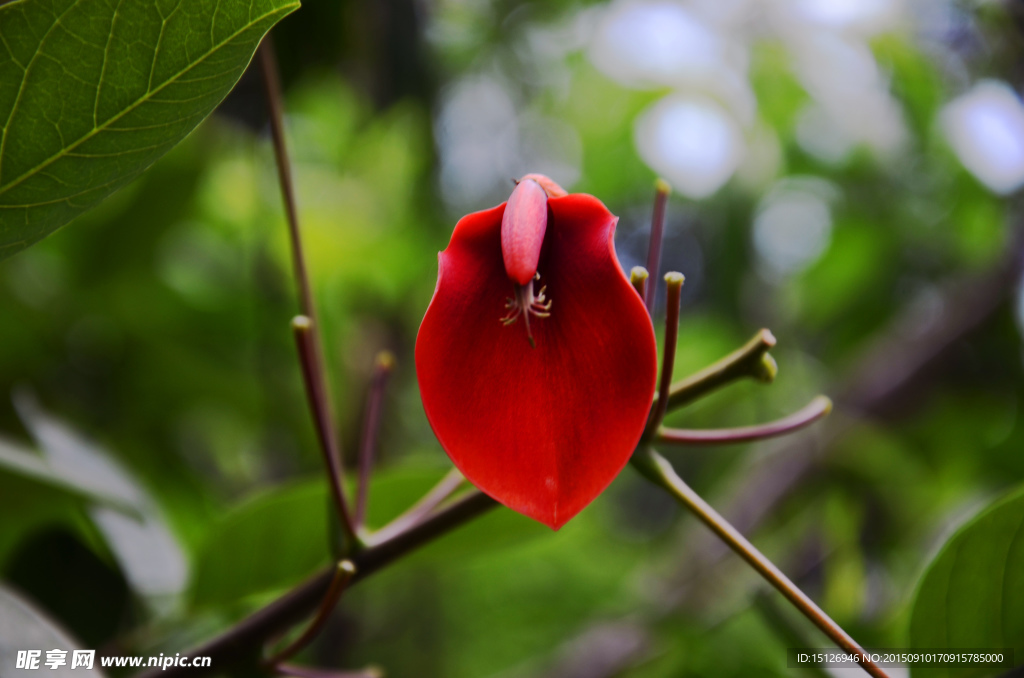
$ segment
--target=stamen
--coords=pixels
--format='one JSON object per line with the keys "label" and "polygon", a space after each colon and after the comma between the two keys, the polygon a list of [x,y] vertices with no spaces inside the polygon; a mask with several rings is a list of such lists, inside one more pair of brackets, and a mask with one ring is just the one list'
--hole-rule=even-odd
{"label": "stamen", "polygon": [[514,284],[515,298],[507,298],[505,308],[508,312],[499,320],[503,325],[508,326],[515,323],[519,316],[523,317],[528,339],[532,347],[536,347],[530,324],[530,316],[532,315],[538,318],[549,318],[551,313],[552,300],[546,298],[546,285],[541,287],[540,291],[535,295],[533,289],[534,283],[540,279],[539,273],[525,285]]}

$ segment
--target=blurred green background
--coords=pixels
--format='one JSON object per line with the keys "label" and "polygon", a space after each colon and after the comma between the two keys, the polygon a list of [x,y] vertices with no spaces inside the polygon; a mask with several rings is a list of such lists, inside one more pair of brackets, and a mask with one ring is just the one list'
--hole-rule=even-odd
{"label": "blurred green background", "polygon": [[[655,176],[672,183],[662,268],[686,274],[676,376],[684,376],[734,349],[763,326],[778,337],[779,377],[772,386],[740,383],[672,417],[675,425],[720,427],[777,419],[823,391],[837,400],[833,418],[801,435],[769,444],[664,451],[684,476],[865,646],[905,647],[913,592],[924,567],[955,526],[1024,478],[1021,267],[1023,229],[1014,192],[1024,183],[1024,108],[1016,94],[1024,65],[1017,2],[774,0],[519,3],[500,0],[309,1],[273,31],[285,79],[288,140],[344,449],[351,461],[376,351],[390,349],[399,361],[388,398],[370,520],[377,526],[409,505],[449,468],[419,403],[412,358],[416,330],[434,287],[437,257],[459,215],[504,201],[516,176],[543,171],[571,191],[593,193],[621,218],[615,240],[624,269],[644,261]],[[107,495],[135,506],[145,519],[130,526],[95,504],[24,475],[0,470],[0,575],[88,646],[110,654],[177,652],[253,610],[328,562],[326,494],[289,328],[296,309],[285,226],[258,76],[252,67],[215,115],[132,185],[42,243],[0,263],[0,388],[0,451],[40,448]],[[379,665],[393,678],[787,676],[785,648],[825,640],[667,497],[627,469],[607,492],[557,534],[501,509],[352,589],[304,660],[333,668]]]}

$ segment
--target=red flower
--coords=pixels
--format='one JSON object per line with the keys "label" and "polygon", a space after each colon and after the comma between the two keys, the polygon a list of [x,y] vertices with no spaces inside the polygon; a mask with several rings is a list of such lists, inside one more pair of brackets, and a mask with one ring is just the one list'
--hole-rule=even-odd
{"label": "red flower", "polygon": [[437,287],[416,339],[416,365],[423,403],[433,430],[455,465],[481,490],[507,506],[557,529],[579,512],[609,485],[628,460],[644,429],[655,387],[657,364],[654,331],[642,301],[620,267],[614,251],[613,234],[617,220],[596,197],[567,193],[545,176],[528,175],[520,181],[506,204],[466,216],[457,223],[447,250],[440,253]]}

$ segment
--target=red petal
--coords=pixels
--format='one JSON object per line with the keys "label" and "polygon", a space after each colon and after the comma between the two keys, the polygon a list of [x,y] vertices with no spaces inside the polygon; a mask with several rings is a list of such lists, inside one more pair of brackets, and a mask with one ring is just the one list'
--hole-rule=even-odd
{"label": "red petal", "polygon": [[538,268],[552,305],[551,317],[531,319],[536,348],[531,348],[521,319],[503,327],[504,302],[514,291],[503,267],[500,227],[505,205],[467,216],[457,224],[448,248],[439,255],[439,281],[417,337],[416,364],[423,403],[433,430],[456,466],[479,488],[502,503],[556,529],[584,508],[610,483],[627,462],[644,428],[655,387],[657,366],[655,336],[643,303],[625,276],[615,256],[612,237],[617,220],[595,197],[578,194],[549,199],[551,214]]}

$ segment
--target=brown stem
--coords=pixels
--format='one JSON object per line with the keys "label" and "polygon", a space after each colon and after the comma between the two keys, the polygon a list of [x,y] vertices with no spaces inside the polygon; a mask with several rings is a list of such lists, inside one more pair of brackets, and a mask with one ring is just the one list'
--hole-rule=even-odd
{"label": "brown stem", "polygon": [[[228,672],[229,668],[253,664],[267,640],[282,633],[311,614],[323,599],[333,577],[334,566],[322,571],[205,644],[180,654],[188,657],[205,656],[211,657],[211,665],[207,667],[193,667],[173,666],[163,670],[156,668],[136,674],[141,678],[198,678],[203,675]],[[354,585],[404,555],[497,506],[497,502],[477,490],[458,498],[408,530],[382,542],[364,549],[350,558],[357,570],[349,585]]]}
{"label": "brown stem", "polygon": [[663,232],[667,200],[671,191],[667,182],[659,178],[656,182],[655,200],[654,205],[647,263],[647,270],[651,277],[651,283],[647,288],[644,298],[649,316],[653,316],[653,311],[655,303],[657,286],[655,282],[659,272],[663,239]]}
{"label": "brown stem", "polygon": [[258,50],[261,71],[280,186],[287,216],[295,280],[298,290],[301,313],[315,320],[316,314],[303,249],[290,162],[284,137],[282,95],[277,63],[271,37],[268,33]]}
{"label": "brown stem", "polygon": [[278,175],[288,223],[294,276],[298,290],[301,313],[308,321],[300,347],[300,357],[304,360],[303,371],[310,406],[317,426],[326,468],[331,477],[340,522],[350,545],[356,545],[354,527],[345,501],[340,445],[330,417],[331,408],[326,375],[326,365],[319,335],[315,305],[305,259],[290,163],[284,135],[282,95],[277,63],[271,38],[268,33],[258,51]]}
{"label": "brown stem", "polygon": [[331,489],[332,496],[342,529],[346,538],[346,549],[358,548],[359,542],[354,529],[344,490],[344,474],[333,426],[330,421],[324,391],[323,381],[317,377],[322,374],[315,342],[316,333],[311,319],[300,315],[293,319],[292,324],[310,409],[314,422]]}
{"label": "brown stem", "polygon": [[348,583],[356,573],[355,565],[348,559],[338,562],[328,589],[314,618],[301,635],[292,642],[264,662],[266,666],[274,667],[286,661],[303,649],[317,636],[337,604]]}
{"label": "brown stem", "polygon": [[817,396],[806,406],[797,412],[776,421],[758,425],[725,429],[694,430],[661,428],[656,435],[656,440],[669,443],[700,445],[729,444],[761,440],[786,434],[803,428],[828,415],[832,409],[832,401],[825,396]]}
{"label": "brown stem", "polygon": [[658,394],[652,406],[652,413],[646,431],[656,431],[660,425],[667,411],[677,345],[681,295],[681,289],[684,282],[684,276],[677,272],[670,272],[665,275],[668,291],[662,366]]}
{"label": "brown stem", "polygon": [[361,436],[355,516],[355,525],[357,530],[364,525],[371,472],[376,449],[384,396],[388,379],[394,367],[395,361],[394,356],[389,352],[385,351],[378,354],[367,403],[363,430]]}
{"label": "brown stem", "polygon": [[861,646],[825,613],[764,555],[685,483],[678,475],[670,463],[649,447],[641,447],[635,452],[631,461],[646,478],[667,491],[677,499],[778,591],[837,645],[856,657],[858,662],[865,671],[876,678],[887,678],[886,674],[872,662]]}

